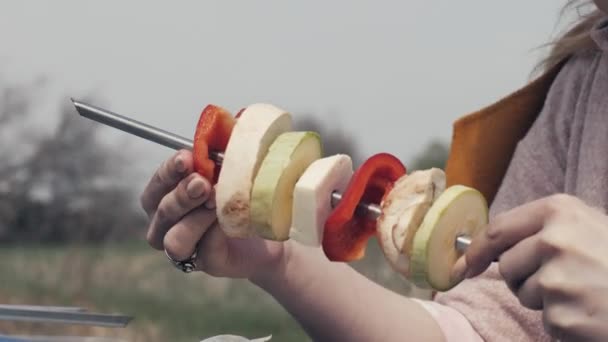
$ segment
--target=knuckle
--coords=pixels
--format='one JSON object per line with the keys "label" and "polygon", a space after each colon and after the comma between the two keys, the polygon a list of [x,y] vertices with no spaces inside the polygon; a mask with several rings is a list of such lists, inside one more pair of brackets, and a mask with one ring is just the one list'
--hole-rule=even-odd
{"label": "knuckle", "polygon": [[158,183],[164,186],[168,186],[172,185],[175,181],[176,177],[174,170],[173,170],[170,165],[173,164],[168,160],[166,161],[165,161],[156,174],[157,175]]}
{"label": "knuckle", "polygon": [[560,337],[566,333],[571,334],[580,330],[584,323],[578,315],[574,314],[562,306],[550,306],[544,309],[544,316],[543,323],[548,334],[556,338]]}
{"label": "knuckle", "polygon": [[139,201],[140,205],[142,208],[146,213],[150,213],[152,210],[149,196],[145,193],[142,193],[139,197]]}
{"label": "knuckle", "polygon": [[155,183],[159,185],[160,186],[167,186],[171,183],[170,178],[168,175],[168,173],[165,168],[161,169],[156,173],[155,179]]}
{"label": "knuckle", "polygon": [[547,270],[543,269],[539,270],[538,285],[542,292],[547,295],[556,296],[560,298],[577,298],[583,300],[590,298],[588,288],[585,284],[578,280],[567,276],[566,272],[559,265],[555,265]]}
{"label": "knuckle", "polygon": [[568,212],[576,205],[580,203],[579,199],[573,196],[563,193],[559,193],[550,196],[546,199],[545,204],[545,209],[549,215],[553,216],[562,214]]}
{"label": "knuckle", "polygon": [[544,229],[539,233],[538,240],[539,248],[543,250],[547,253],[552,253],[561,251],[569,245],[569,243],[565,238],[566,236],[562,234],[556,229]]}
{"label": "knuckle", "polygon": [[544,229],[538,233],[538,239],[539,247],[543,248],[547,248],[553,246],[555,243],[555,239],[556,239],[555,235],[552,230],[548,229]]}
{"label": "knuckle", "polygon": [[552,269],[546,268],[539,271],[538,281],[538,285],[542,291],[546,293],[553,294],[562,293],[564,288],[564,277],[557,271]]}
{"label": "knuckle", "polygon": [[163,201],[156,211],[155,215],[156,217],[156,221],[157,225],[162,226],[166,225],[169,221],[170,223],[171,211],[168,205]]}
{"label": "knuckle", "polygon": [[546,272],[539,276],[538,282],[539,286],[543,291],[548,292],[553,292],[557,289],[559,285],[554,276],[548,275],[547,276]]}
{"label": "knuckle", "polygon": [[162,163],[158,168],[153,175],[151,179],[151,184],[157,185],[157,186],[162,184],[163,182],[163,177],[162,175],[165,168],[165,163]]}
{"label": "knuckle", "polygon": [[153,248],[159,250],[163,249],[161,248],[163,247],[159,245],[155,236],[155,235],[152,230],[148,230],[147,234],[146,235],[146,240],[149,245]]}
{"label": "knuckle", "polygon": [[182,258],[184,253],[183,252],[183,247],[184,247],[180,240],[173,234],[168,233],[164,236],[163,241],[163,245],[166,251],[176,258]]}
{"label": "knuckle", "polygon": [[175,190],[175,200],[176,204],[179,208],[183,210],[188,211],[193,207],[196,201],[192,199],[189,195],[187,190],[187,186],[194,177],[190,177],[181,182],[180,185]]}
{"label": "knuckle", "polygon": [[493,241],[500,240],[503,232],[502,228],[508,220],[506,213],[501,213],[496,215],[491,224],[486,231],[486,236],[489,241]]}
{"label": "knuckle", "polygon": [[559,205],[571,204],[576,198],[568,194],[564,193],[559,193],[552,195],[548,198],[550,198],[550,202],[556,205],[561,206]]}

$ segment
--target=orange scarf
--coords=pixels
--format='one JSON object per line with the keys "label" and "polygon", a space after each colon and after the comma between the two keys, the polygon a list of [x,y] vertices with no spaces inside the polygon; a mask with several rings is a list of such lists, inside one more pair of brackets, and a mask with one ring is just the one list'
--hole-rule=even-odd
{"label": "orange scarf", "polygon": [[453,124],[453,133],[450,153],[446,167],[447,185],[459,184],[469,186],[478,190],[485,196],[488,203],[492,202],[500,186],[509,165],[517,144],[525,135],[541,111],[552,83],[565,63],[564,61],[551,69],[529,84],[494,104],[481,110],[462,117]]}

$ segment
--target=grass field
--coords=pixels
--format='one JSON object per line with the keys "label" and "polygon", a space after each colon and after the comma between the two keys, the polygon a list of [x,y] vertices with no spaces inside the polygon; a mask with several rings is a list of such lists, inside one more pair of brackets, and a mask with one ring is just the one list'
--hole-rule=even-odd
{"label": "grass field", "polygon": [[[87,247],[69,246],[20,246],[0,247],[0,303],[21,304],[83,306],[90,310],[112,313],[118,312],[135,316],[135,320],[126,329],[113,329],[41,324],[0,322],[0,333],[107,336],[118,337],[131,341],[199,341],[207,337],[220,334],[237,334],[252,338],[273,335],[273,341],[308,341],[306,335],[294,320],[267,294],[245,281],[213,278],[200,273],[186,275],[171,267],[162,253],[151,250],[143,243],[125,243],[120,245]],[[371,243],[367,258],[352,265],[363,274],[397,292],[418,297],[427,296],[427,292],[414,292],[410,286],[387,267],[375,243]]]}

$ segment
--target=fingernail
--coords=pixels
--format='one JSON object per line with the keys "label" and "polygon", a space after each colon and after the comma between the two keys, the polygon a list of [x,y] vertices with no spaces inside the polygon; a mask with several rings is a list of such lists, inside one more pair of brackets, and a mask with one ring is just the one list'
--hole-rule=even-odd
{"label": "fingernail", "polygon": [[188,184],[186,188],[187,193],[190,198],[195,199],[202,197],[205,192],[206,188],[205,183],[202,179],[198,178],[193,178]]}
{"label": "fingernail", "polygon": [[486,237],[490,239],[494,239],[497,238],[500,231],[498,226],[494,224],[487,224],[485,228],[486,230]]}
{"label": "fingernail", "polygon": [[456,262],[453,267],[452,274],[452,276],[454,280],[459,282],[465,279],[469,271],[467,267],[466,258],[462,255]]}
{"label": "fingernail", "polygon": [[204,206],[208,209],[215,209],[216,205],[215,200],[215,192],[213,191],[209,196],[209,197],[204,204]]}
{"label": "fingernail", "polygon": [[175,159],[175,166],[177,171],[181,173],[185,171],[186,170],[186,166],[182,156],[177,156]]}

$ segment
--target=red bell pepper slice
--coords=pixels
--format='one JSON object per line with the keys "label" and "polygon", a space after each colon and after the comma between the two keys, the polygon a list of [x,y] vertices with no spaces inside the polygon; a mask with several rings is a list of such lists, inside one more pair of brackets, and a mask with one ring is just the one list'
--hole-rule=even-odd
{"label": "red bell pepper slice", "polygon": [[198,173],[205,177],[214,184],[216,184],[220,171],[220,167],[214,161],[210,159],[209,154],[212,151],[223,152],[226,148],[233,128],[236,121],[228,111],[220,107],[213,105],[208,105],[202,112],[198,122],[195,134],[193,152],[194,170]]}
{"label": "red bell pepper slice", "polygon": [[325,254],[331,261],[346,262],[358,260],[364,257],[367,243],[370,237],[374,236],[376,231],[376,220],[370,218],[366,215],[356,215],[357,204],[362,201],[378,204],[390,190],[395,182],[406,173],[406,167],[393,155],[386,153],[381,153],[373,156],[363,163],[353,175],[340,201],[331,214],[325,224],[322,246]]}

